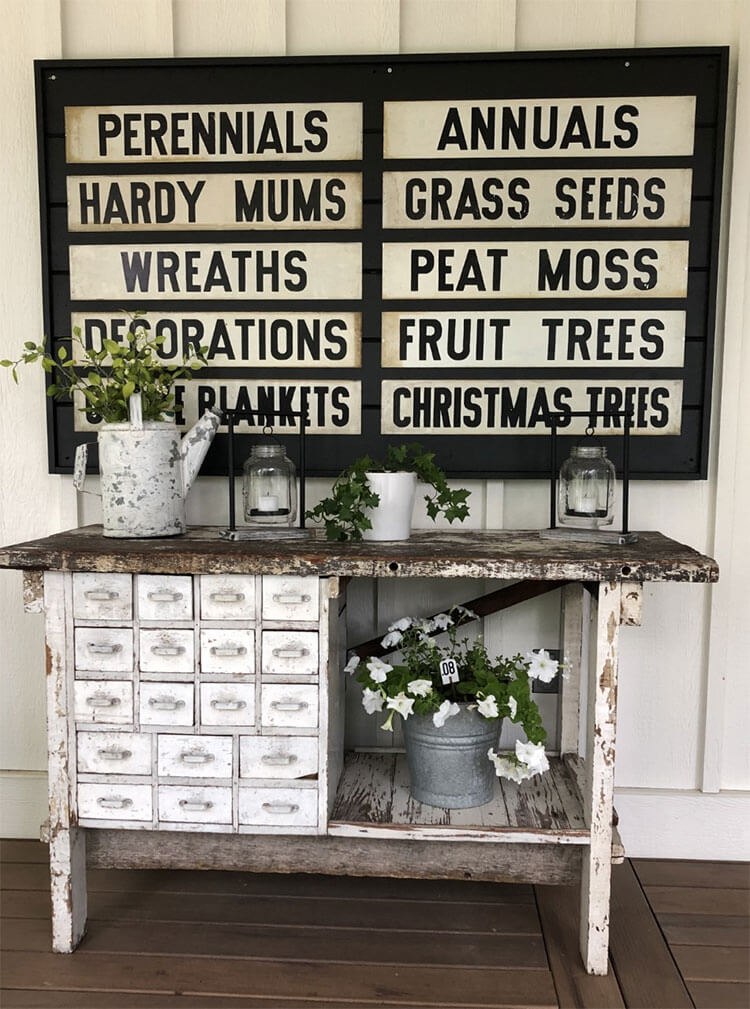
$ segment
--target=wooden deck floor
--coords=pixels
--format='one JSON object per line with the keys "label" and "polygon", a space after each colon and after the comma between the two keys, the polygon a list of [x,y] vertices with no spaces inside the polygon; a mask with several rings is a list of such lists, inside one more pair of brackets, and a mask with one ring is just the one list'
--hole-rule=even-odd
{"label": "wooden deck floor", "polygon": [[736,863],[628,861],[614,869],[610,975],[594,979],[584,974],[577,952],[577,889],[473,882],[408,881],[310,876],[276,876],[213,872],[90,870],[89,931],[74,956],[50,954],[47,852],[43,845],[29,840],[0,842],[2,897],[1,1006],[6,1009],[23,1007],[121,1009],[287,1007],[368,1007],[424,1009],[431,1007],[632,1007],[719,1009],[750,1006],[748,930],[750,866]]}

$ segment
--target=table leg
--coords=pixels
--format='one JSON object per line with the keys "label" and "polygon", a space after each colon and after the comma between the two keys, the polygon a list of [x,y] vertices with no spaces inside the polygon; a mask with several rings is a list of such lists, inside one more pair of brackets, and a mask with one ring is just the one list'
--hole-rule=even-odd
{"label": "table leg", "polygon": [[75,787],[71,749],[69,713],[72,706],[69,689],[72,673],[73,656],[72,625],[66,615],[71,613],[71,577],[59,572],[46,572],[44,594],[46,617],[47,683],[49,835],[52,911],[52,944],[54,952],[72,952],[82,937],[86,922],[87,900],[86,887],[85,831],[75,826],[71,800]]}
{"label": "table leg", "polygon": [[589,974],[606,975],[608,967],[608,951],[615,741],[616,703],[619,629],[621,620],[621,584],[615,582],[599,584],[596,598],[592,603],[593,639],[589,660],[586,778],[583,813],[590,828],[590,843],[584,854],[581,887],[580,946],[585,968]]}

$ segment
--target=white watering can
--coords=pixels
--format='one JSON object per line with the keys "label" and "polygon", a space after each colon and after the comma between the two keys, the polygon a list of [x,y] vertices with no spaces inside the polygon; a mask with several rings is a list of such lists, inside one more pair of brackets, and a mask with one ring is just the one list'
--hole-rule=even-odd
{"label": "white watering can", "polygon": [[[141,393],[134,393],[129,400],[130,423],[107,423],[98,431],[99,461],[104,537],[160,537],[177,535],[186,532],[185,500],[209,448],[220,422],[220,414],[208,410],[182,438],[175,424],[170,422],[142,422]],[[83,491],[88,445],[80,445],[76,451],[73,483],[79,491]]]}

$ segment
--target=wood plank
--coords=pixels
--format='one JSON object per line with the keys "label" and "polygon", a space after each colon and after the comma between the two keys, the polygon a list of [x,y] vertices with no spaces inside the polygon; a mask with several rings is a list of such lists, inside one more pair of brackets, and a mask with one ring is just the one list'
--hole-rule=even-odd
{"label": "wood plank", "polygon": [[680,913],[739,916],[750,915],[750,893],[745,890],[738,890],[727,888],[709,887],[693,888],[665,886],[645,886],[644,890],[651,906],[658,916],[662,913]]}
{"label": "wood plank", "polygon": [[750,985],[715,982],[690,982],[689,987],[696,1009],[746,1009],[750,1003]]}
{"label": "wood plank", "polygon": [[537,901],[550,967],[553,977],[560,1009],[618,1009],[625,1006],[613,970],[605,976],[588,975],[579,956],[577,931],[575,925],[579,909],[579,895],[576,887],[540,886],[536,888]]}
{"label": "wood plank", "polygon": [[172,994],[179,991],[187,995],[260,995],[278,1000],[314,995],[318,1003],[333,1005],[343,1000],[379,1005],[384,1001],[482,1009],[523,1006],[558,1008],[550,973],[542,970],[476,970],[458,967],[411,967],[407,970],[384,970],[379,964],[333,965],[324,969],[320,964],[285,963],[282,971],[276,961],[254,960],[250,971],[244,959],[141,955],[88,954],[80,949],[75,956],[62,957],[51,954],[12,952],[4,956],[4,984],[10,988],[25,987],[34,976],[36,987],[66,988],[77,987],[90,988],[92,972],[105,990],[136,990]]}
{"label": "wood plank", "polygon": [[49,863],[49,846],[37,840],[25,839],[1,839],[0,844],[0,860],[5,868],[6,863],[18,862]]}
{"label": "wood plank", "polygon": [[676,914],[660,913],[658,921],[670,945],[710,945],[740,947],[750,947],[750,920],[744,916]]}
{"label": "wood plank", "polygon": [[612,868],[612,894],[610,914],[610,955],[626,1005],[646,1009],[683,1009],[691,1009],[692,1002],[634,872],[628,861]]}
{"label": "wood plank", "polygon": [[632,864],[643,886],[675,886],[750,889],[750,862],[717,862],[690,860],[657,860],[633,859]]}
{"label": "wood plank", "polygon": [[[367,877],[354,878],[306,875],[268,875],[225,871],[88,869],[89,891],[198,893],[257,895],[324,897],[354,900],[455,900],[486,904],[534,903],[533,888],[528,884],[474,882],[469,880],[407,880]],[[22,889],[46,891],[49,887],[49,871],[45,865],[8,865],[3,868],[2,889]]]}
{"label": "wood plank", "polygon": [[[539,926],[535,906],[526,904],[486,905],[453,902],[343,901],[318,897],[293,899],[262,896],[166,894],[141,892],[136,894],[105,893],[91,893],[89,920],[92,924],[99,920],[158,921],[220,923],[235,923],[248,925],[316,927],[324,925],[345,929],[392,930],[397,922],[400,929],[413,929],[421,932],[482,933],[493,934],[499,930],[518,934],[539,933]],[[49,913],[49,897],[41,892],[7,891],[3,895],[3,916],[22,918],[42,918]]]}
{"label": "wood plank", "polygon": [[[146,927],[139,921],[97,921],[90,928],[78,949],[92,953],[132,953],[244,958],[249,962],[256,960],[356,963],[374,962],[391,965],[443,965],[472,966],[477,969],[505,967],[547,970],[547,959],[541,934],[504,934],[501,924],[496,934],[464,934],[446,933],[444,942],[435,932],[404,932],[395,921],[393,930],[354,929],[344,937],[340,927],[323,925],[312,927],[251,925],[214,923],[207,929],[203,923],[150,921]],[[49,952],[49,929],[42,919],[15,919],[2,937],[4,950]]]}
{"label": "wood plank", "polygon": [[685,981],[713,981],[750,983],[750,958],[746,949],[740,948],[708,946],[679,946],[671,945],[671,951]]}
{"label": "wood plank", "polygon": [[[1,989],[0,994],[0,1004],[5,1009],[226,1009],[252,1009],[259,1006],[270,1006],[266,997],[257,998],[215,997],[208,996],[154,995],[129,992],[109,992],[73,990],[69,991],[51,990],[17,990]],[[273,1009],[308,1009],[316,1003],[307,999],[286,999],[273,1002]],[[339,1002],[336,1009],[359,1009],[362,1003]],[[393,1005],[382,1004],[381,1009],[396,1009]]]}

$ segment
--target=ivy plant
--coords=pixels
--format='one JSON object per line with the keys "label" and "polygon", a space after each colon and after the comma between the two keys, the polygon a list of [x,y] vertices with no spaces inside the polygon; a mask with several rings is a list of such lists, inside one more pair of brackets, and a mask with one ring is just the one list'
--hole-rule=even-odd
{"label": "ivy plant", "polygon": [[76,392],[83,397],[85,412],[95,414],[107,423],[127,422],[129,415],[129,400],[134,391],[141,394],[143,420],[158,421],[174,409],[173,384],[189,377],[206,363],[206,346],[195,349],[178,364],[165,364],[159,355],[166,338],[152,333],[140,311],[131,315],[131,326],[122,343],[105,337],[99,349],[85,346],[79,326],[74,328],[71,343],[80,348],[78,353],[70,353],[65,346],[58,347],[56,357],[44,344],[27,341],[24,345],[24,352],[16,361],[0,360],[0,366],[11,368],[14,381],[18,382],[17,368],[21,364],[38,362],[51,379],[47,387],[47,396],[72,399]]}
{"label": "ivy plant", "polygon": [[449,522],[462,521],[470,515],[467,501],[470,492],[465,489],[450,489],[444,471],[436,464],[434,452],[426,451],[420,443],[409,443],[396,446],[388,446],[385,461],[376,460],[367,455],[357,459],[336,478],[329,496],[325,498],[314,508],[306,512],[306,518],[323,521],[328,541],[362,540],[364,531],[373,527],[367,512],[379,503],[379,496],[371,487],[367,477],[367,472],[388,472],[409,471],[415,473],[418,480],[433,489],[425,495],[427,514],[433,519],[442,514]]}

